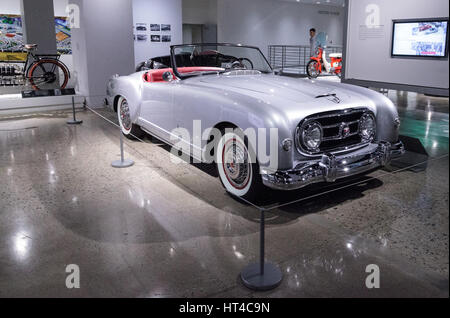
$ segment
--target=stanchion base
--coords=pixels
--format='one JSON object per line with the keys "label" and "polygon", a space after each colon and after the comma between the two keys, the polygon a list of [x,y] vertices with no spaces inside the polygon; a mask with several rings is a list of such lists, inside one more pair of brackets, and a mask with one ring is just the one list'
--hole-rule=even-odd
{"label": "stanchion base", "polygon": [[84,122],[81,120],[71,120],[67,121],[67,124],[72,125],[76,125],[81,124]]}
{"label": "stanchion base", "polygon": [[273,289],[277,287],[281,283],[282,279],[282,274],[280,269],[275,265],[268,263],[264,263],[264,275],[260,275],[260,264],[258,263],[248,265],[241,273],[240,277],[243,283],[247,288],[258,291],[265,291]]}
{"label": "stanchion base", "polygon": [[117,168],[125,168],[130,167],[134,165],[134,161],[127,159],[123,160],[125,161],[119,160],[112,162],[112,167]]}

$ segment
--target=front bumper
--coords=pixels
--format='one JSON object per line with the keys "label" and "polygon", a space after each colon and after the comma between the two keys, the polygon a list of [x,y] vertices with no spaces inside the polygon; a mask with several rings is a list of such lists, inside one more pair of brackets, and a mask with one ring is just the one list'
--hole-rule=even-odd
{"label": "front bumper", "polygon": [[362,149],[346,155],[340,156],[336,156],[332,154],[325,154],[318,160],[300,164],[295,169],[286,171],[278,171],[272,174],[262,174],[263,184],[270,188],[278,190],[293,190],[301,188],[313,183],[326,182],[334,182],[339,179],[363,173],[387,165],[394,158],[402,156],[405,152],[404,146],[402,142],[393,145],[386,142],[381,142],[377,144],[370,144]]}

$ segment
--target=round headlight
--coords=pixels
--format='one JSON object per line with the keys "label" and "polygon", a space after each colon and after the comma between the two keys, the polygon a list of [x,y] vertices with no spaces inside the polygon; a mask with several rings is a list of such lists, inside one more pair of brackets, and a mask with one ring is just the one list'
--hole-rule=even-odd
{"label": "round headlight", "polygon": [[302,132],[302,142],[305,147],[310,151],[317,151],[322,141],[322,135],[323,137],[322,129],[321,125],[317,122],[314,122],[307,124],[304,128]]}
{"label": "round headlight", "polygon": [[361,117],[360,124],[360,135],[363,141],[371,141],[374,139],[376,132],[376,124],[374,116],[370,114],[366,114]]}

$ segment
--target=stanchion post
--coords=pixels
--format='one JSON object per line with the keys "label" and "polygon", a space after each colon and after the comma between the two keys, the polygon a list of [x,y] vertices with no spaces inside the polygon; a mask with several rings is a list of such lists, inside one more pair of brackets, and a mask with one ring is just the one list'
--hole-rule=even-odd
{"label": "stanchion post", "polygon": [[73,119],[67,121],[67,124],[72,125],[77,125],[82,123],[83,122],[82,120],[78,120],[76,119],[75,102],[75,98],[76,97],[72,96],[72,105],[73,115]]}
{"label": "stanchion post", "polygon": [[243,283],[247,288],[258,291],[265,291],[273,289],[277,287],[281,283],[282,279],[282,274],[280,269],[276,265],[269,263],[265,262],[265,211],[261,209],[260,212],[260,256],[259,263],[254,263],[249,265],[241,272],[240,276]]}
{"label": "stanchion post", "polygon": [[265,254],[265,216],[264,211],[260,211],[261,215],[260,220],[260,274],[263,275],[264,275]]}
{"label": "stanchion post", "polygon": [[126,168],[134,165],[134,161],[129,159],[124,159],[123,139],[123,135],[121,129],[120,132],[120,147],[121,159],[116,161],[113,161],[111,165],[115,168]]}

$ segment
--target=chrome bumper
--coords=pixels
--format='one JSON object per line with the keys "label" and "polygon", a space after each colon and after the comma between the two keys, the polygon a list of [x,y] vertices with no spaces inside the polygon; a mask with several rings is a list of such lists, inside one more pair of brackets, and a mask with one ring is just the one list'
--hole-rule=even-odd
{"label": "chrome bumper", "polygon": [[377,144],[371,144],[353,153],[341,156],[336,156],[332,154],[324,154],[320,160],[300,164],[295,169],[286,171],[278,171],[272,174],[262,174],[263,184],[270,188],[280,190],[293,190],[301,188],[310,184],[322,182],[334,182],[339,179],[359,174],[387,165],[393,159],[402,156],[405,152],[404,145],[400,142],[394,145],[386,142],[381,142]]}

